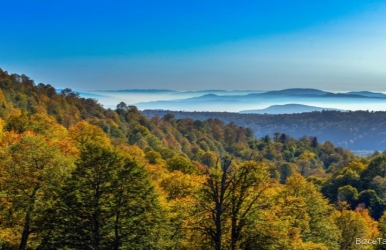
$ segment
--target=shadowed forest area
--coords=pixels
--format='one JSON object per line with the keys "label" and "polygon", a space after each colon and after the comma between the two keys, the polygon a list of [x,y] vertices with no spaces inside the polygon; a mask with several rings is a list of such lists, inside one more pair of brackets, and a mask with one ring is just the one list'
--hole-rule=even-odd
{"label": "shadowed forest area", "polygon": [[[364,246],[356,244],[356,238],[373,239],[386,238],[386,155],[378,152],[369,157],[358,157],[348,150],[311,135],[294,138],[276,128],[275,133],[261,136],[248,127],[243,127],[233,122],[224,122],[214,116],[203,119],[179,118],[171,113],[146,117],[134,106],[119,103],[115,110],[103,108],[97,100],[82,98],[67,88],[58,93],[51,85],[36,84],[29,77],[0,71],[0,249],[234,249],[383,249],[383,245],[377,244]],[[313,116],[336,115],[335,111],[309,114]],[[348,115],[362,114],[365,122],[368,113],[346,113]],[[282,118],[293,119],[294,115],[286,115]]]}
{"label": "shadowed forest area", "polygon": [[260,138],[268,134],[271,135],[279,131],[296,138],[300,138],[305,135],[312,136],[316,136],[320,142],[330,141],[339,146],[352,150],[367,150],[372,151],[385,149],[386,143],[386,131],[385,126],[386,112],[382,111],[326,111],[328,110],[290,114],[245,114],[225,112],[192,112],[178,111],[156,110],[145,110],[141,113],[151,118],[156,115],[161,117],[166,114],[173,113],[179,119],[188,117],[197,120],[204,120],[216,118],[226,123],[233,122],[240,126],[248,127],[252,129],[256,137]]}

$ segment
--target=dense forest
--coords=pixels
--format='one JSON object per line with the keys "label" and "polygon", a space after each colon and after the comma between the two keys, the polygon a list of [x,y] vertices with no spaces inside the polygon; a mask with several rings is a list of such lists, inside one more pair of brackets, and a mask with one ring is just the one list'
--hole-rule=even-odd
{"label": "dense forest", "polygon": [[197,120],[204,120],[216,118],[226,123],[233,122],[240,126],[251,128],[257,137],[262,137],[268,134],[272,134],[279,131],[296,138],[300,138],[304,135],[314,136],[318,137],[319,141],[330,141],[339,146],[353,150],[384,150],[386,147],[386,111],[380,111],[375,112],[369,111],[318,111],[294,114],[281,114],[277,115],[263,114],[247,114],[224,112],[193,112],[177,111],[155,110],[145,110],[141,113],[151,118],[156,115],[161,117],[168,113],[173,113],[179,119],[188,117]]}
{"label": "dense forest", "polygon": [[35,84],[29,77],[0,71],[0,249],[234,249],[383,249],[383,244],[358,244],[357,239],[371,239],[386,238],[386,155],[376,152],[371,157],[361,158],[329,141],[321,143],[316,136],[303,136],[297,139],[282,132],[256,137],[252,129],[240,126],[233,122],[225,123],[218,119],[194,120],[190,118],[178,118],[172,113],[147,118],[134,106],[129,106],[122,102],[113,110],[104,108],[94,99],[82,98],[67,88],[58,93],[51,85]]}

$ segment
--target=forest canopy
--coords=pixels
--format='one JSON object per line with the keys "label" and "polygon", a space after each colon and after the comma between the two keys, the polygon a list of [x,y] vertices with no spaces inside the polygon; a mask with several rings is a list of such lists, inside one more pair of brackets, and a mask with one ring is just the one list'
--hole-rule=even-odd
{"label": "forest canopy", "polygon": [[384,150],[386,147],[386,132],[384,124],[386,119],[386,111],[370,111],[366,110],[358,111],[334,111],[328,110],[289,114],[248,114],[224,112],[191,112],[179,111],[157,110],[145,110],[141,112],[148,117],[159,116],[161,117],[169,113],[173,114],[179,119],[188,117],[196,120],[219,119],[226,123],[233,122],[240,126],[247,127],[253,130],[256,137],[262,137],[266,135],[271,135],[276,132],[281,132],[296,138],[300,138],[304,135],[311,136],[317,136],[320,142],[330,141],[339,146],[360,152],[365,151]]}
{"label": "forest canopy", "polygon": [[[369,157],[358,157],[348,150],[311,135],[295,138],[281,131],[257,137],[253,130],[232,122],[226,123],[216,118],[200,119],[180,118],[171,113],[147,118],[136,107],[119,102],[115,110],[105,108],[94,99],[83,98],[68,88],[58,92],[51,85],[36,84],[29,77],[0,71],[0,249],[262,249],[363,249],[356,242],[356,238],[367,239],[383,238],[386,233],[386,155],[378,152]],[[375,249],[382,246],[371,245],[366,249]]]}

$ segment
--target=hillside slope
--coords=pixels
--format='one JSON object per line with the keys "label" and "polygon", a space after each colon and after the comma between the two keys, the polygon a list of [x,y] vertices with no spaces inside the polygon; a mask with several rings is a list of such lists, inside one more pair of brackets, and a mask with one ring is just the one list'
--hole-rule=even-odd
{"label": "hillside slope", "polygon": [[222,112],[188,112],[176,111],[154,110],[145,110],[141,112],[148,117],[152,117],[156,115],[161,117],[168,113],[173,113],[176,117],[180,119],[188,117],[192,119],[205,120],[211,118],[216,118],[226,123],[233,122],[240,126],[245,126],[251,128],[256,136],[260,138],[266,135],[271,135],[276,132],[281,132],[296,138],[300,138],[304,135],[316,136],[321,141],[330,141],[339,146],[353,150],[386,150],[386,112],[352,111],[345,112],[337,111],[326,111],[295,114],[281,114],[277,115],[259,114],[245,114]]}
{"label": "hillside slope", "polygon": [[349,151],[328,142],[321,143],[315,136],[306,136],[296,139],[284,133],[277,133],[256,140],[252,130],[213,118],[201,121],[188,118],[180,119],[171,114],[149,118],[141,114],[137,108],[120,102],[115,110],[105,109],[95,100],[82,98],[67,88],[58,93],[51,85],[36,84],[26,76],[0,72],[0,249],[211,249],[222,244],[218,249],[232,249],[232,245],[245,249],[339,249],[343,246],[352,246],[352,238],[343,237],[345,229],[355,227],[354,238],[380,234],[378,227],[383,228],[385,219],[380,219],[386,208],[384,182],[386,157],[378,153],[371,157],[360,159]]}

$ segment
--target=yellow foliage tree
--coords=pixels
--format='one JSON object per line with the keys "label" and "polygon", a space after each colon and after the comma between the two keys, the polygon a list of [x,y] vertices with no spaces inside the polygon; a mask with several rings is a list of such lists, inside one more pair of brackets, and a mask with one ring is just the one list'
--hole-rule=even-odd
{"label": "yellow foliage tree", "polygon": [[19,249],[36,248],[39,242],[39,232],[42,228],[45,209],[50,207],[63,178],[70,170],[73,163],[72,158],[65,155],[57,141],[45,137],[30,131],[19,134],[12,132],[5,132],[0,143],[0,202],[2,205],[0,208],[0,232],[5,232],[0,234],[0,238],[9,244],[14,246],[18,245]]}
{"label": "yellow foliage tree", "polygon": [[[281,197],[295,197],[303,201],[305,206],[303,210],[298,210],[292,211],[296,213],[296,217],[300,216],[300,221],[296,221],[296,224],[300,226],[301,230],[302,238],[304,242],[311,242],[323,244],[331,249],[338,249],[337,243],[340,237],[339,230],[334,223],[332,215],[333,208],[312,183],[308,182],[304,177],[299,174],[296,174],[288,178]],[[304,213],[308,216],[308,220]]]}
{"label": "yellow foliage tree", "polygon": [[79,148],[89,142],[93,142],[103,146],[106,147],[111,147],[111,142],[108,136],[104,133],[102,129],[94,125],[92,125],[85,121],[80,121],[82,122],[79,122],[69,130],[69,134],[75,145]]}
{"label": "yellow foliage tree", "polygon": [[340,249],[343,250],[370,249],[374,249],[374,245],[370,244],[358,244],[356,239],[367,239],[376,240],[380,235],[377,226],[378,223],[371,218],[368,213],[368,210],[362,207],[358,207],[355,211],[348,210],[345,208],[348,204],[341,204],[341,207],[343,207],[342,211],[338,211],[334,212],[334,216],[335,222],[341,231],[342,237],[340,243]]}

